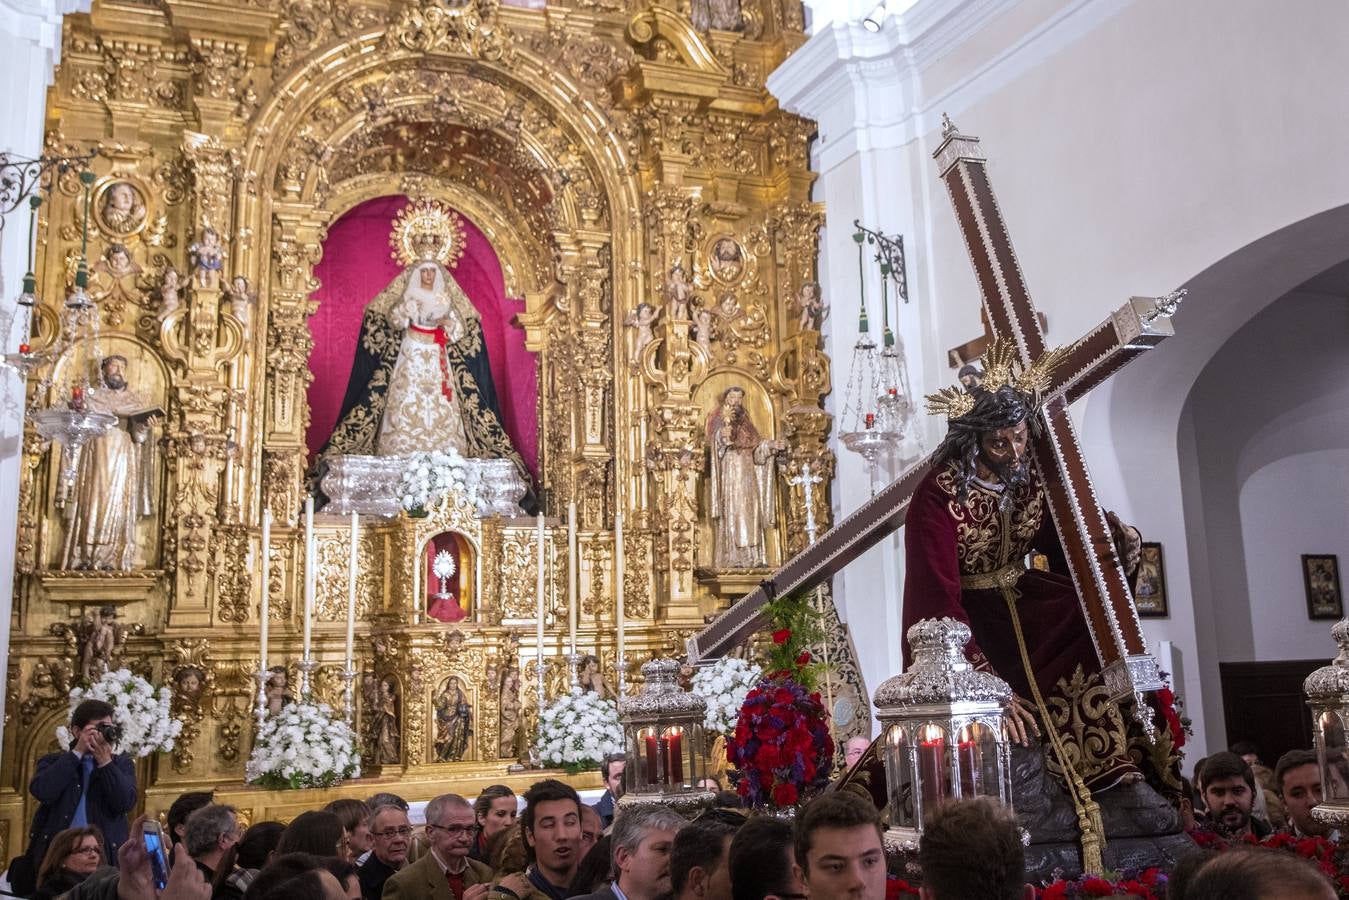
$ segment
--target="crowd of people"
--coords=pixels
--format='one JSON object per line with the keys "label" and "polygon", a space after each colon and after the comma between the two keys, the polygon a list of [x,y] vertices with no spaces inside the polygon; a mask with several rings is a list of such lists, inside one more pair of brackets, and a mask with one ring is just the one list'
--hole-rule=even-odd
{"label": "crowd of people", "polygon": [[[599,803],[587,806],[572,787],[553,778],[536,781],[520,799],[507,785],[491,785],[472,799],[449,793],[429,800],[416,827],[407,801],[392,792],[336,801],[283,822],[242,824],[238,812],[206,792],[183,793],[165,811],[163,828],[144,816],[126,823],[136,799],[136,785],[103,735],[113,711],[100,701],[86,701],[74,712],[71,750],[43,757],[30,789],[41,803],[29,835],[33,885],[19,884],[23,866],[11,865],[10,882],[19,896],[84,900],[543,900],[819,900],[823,898],[883,899],[897,878],[885,851],[883,818],[868,794],[847,786],[827,792],[801,807],[791,820],[741,810],[734,792],[719,791],[713,807],[689,819],[664,806],[622,805],[624,758],[607,758],[601,772],[606,789]],[[1181,814],[1200,848],[1213,848],[1206,834],[1238,846],[1234,849],[1198,849],[1171,873],[1167,900],[1327,900],[1336,896],[1325,873],[1295,855],[1243,844],[1279,829],[1295,837],[1339,838],[1310,815],[1323,796],[1316,754],[1298,749],[1283,755],[1271,771],[1260,764],[1253,747],[1237,747],[1201,760]],[[926,825],[919,846],[922,900],[1009,900],[1036,896],[1027,880],[1022,833],[1013,812],[982,799],[946,802]],[[172,866],[163,886],[143,834],[157,832]]]}

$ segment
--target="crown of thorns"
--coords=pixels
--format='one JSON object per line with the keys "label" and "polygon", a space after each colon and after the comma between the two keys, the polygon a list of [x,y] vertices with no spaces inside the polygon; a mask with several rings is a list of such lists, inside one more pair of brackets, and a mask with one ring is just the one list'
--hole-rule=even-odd
{"label": "crown of thorns", "polygon": [[[991,341],[984,357],[985,369],[979,388],[995,393],[1005,386],[1009,386],[1035,399],[1035,406],[1039,406],[1039,395],[1049,386],[1051,373],[1066,359],[1069,348],[1061,347],[1045,351],[1028,366],[1021,366],[1015,346],[1010,340],[999,338]],[[927,410],[931,414],[945,414],[949,420],[961,418],[971,412],[978,398],[976,393],[957,384],[925,396]]]}

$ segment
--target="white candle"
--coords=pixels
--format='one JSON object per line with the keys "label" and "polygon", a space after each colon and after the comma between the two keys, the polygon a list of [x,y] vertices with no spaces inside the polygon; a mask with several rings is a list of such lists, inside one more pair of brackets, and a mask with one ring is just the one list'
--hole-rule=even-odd
{"label": "white candle", "polygon": [[313,527],[313,496],[306,498],[304,515],[305,565],[303,603],[303,630],[302,659],[308,661],[311,657],[311,634],[315,587],[315,568],[316,558]]}
{"label": "white candle", "polygon": [[262,517],[261,548],[260,640],[260,670],[266,672],[268,668],[269,612],[270,543],[271,539],[272,513],[269,508],[263,510]]}
{"label": "white candle", "polygon": [[545,573],[546,560],[545,541],[545,518],[541,511],[537,519],[537,547],[538,559],[537,582],[537,616],[536,627],[537,673],[539,708],[543,709],[544,687],[544,638],[546,582]]}
{"label": "white candle", "polygon": [[624,560],[623,515],[621,510],[615,512],[615,603],[618,681],[620,692],[624,687],[625,636],[624,581],[625,573]]}
{"label": "white candle", "polygon": [[578,624],[578,605],[579,563],[577,525],[577,504],[573,501],[568,505],[568,577],[569,635],[569,653],[574,656],[576,652],[576,639]]}
{"label": "white candle", "polygon": [[354,633],[357,599],[358,561],[358,534],[359,520],[357,512],[353,511],[351,515],[350,536],[351,544],[349,558],[349,590],[347,614],[345,656],[347,671],[352,671],[354,667]]}

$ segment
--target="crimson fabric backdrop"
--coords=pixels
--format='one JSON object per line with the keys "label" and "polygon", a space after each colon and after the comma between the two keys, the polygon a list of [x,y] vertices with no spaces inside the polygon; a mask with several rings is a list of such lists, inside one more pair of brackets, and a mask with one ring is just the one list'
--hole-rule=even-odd
{"label": "crimson fabric backdrop", "polygon": [[[311,296],[319,305],[309,321],[315,345],[308,364],[315,378],[307,391],[311,417],[306,439],[311,461],[334,429],[349,378],[365,306],[399,274],[403,267],[391,256],[389,237],[394,217],[410,202],[405,195],[374,198],[351,209],[330,227],[322,259],[314,271],[322,286]],[[536,355],[526,350],[524,331],[511,323],[514,316],[524,310],[524,300],[506,297],[501,265],[487,237],[464,216],[465,251],[452,273],[480,315],[491,369],[507,433],[537,479],[538,432]]]}

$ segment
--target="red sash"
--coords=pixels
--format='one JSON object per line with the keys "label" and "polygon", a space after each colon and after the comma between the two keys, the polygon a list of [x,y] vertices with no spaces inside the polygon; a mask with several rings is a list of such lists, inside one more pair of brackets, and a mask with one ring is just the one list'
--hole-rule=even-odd
{"label": "red sash", "polygon": [[440,350],[438,357],[442,375],[441,390],[448,402],[453,400],[449,368],[445,351],[448,343],[448,337],[443,327],[423,328],[411,323],[408,328],[415,333],[433,336],[435,342]]}

